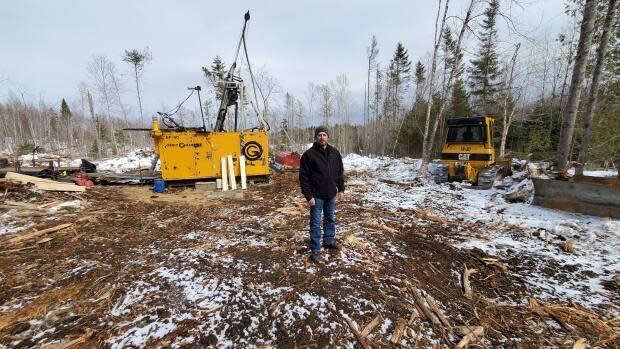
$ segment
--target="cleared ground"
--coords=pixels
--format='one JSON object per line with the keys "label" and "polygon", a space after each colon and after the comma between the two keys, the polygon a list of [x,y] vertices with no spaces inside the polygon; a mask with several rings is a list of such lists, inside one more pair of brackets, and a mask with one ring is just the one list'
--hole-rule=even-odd
{"label": "cleared ground", "polygon": [[[270,186],[252,187],[241,198],[220,200],[206,199],[192,190],[173,189],[170,193],[154,195],[147,187],[99,187],[79,195],[36,193],[23,186],[2,182],[0,187],[4,202],[20,202],[39,207],[52,202],[76,202],[51,214],[44,210],[2,208],[5,227],[26,229],[0,235],[0,341],[4,346],[25,348],[49,345],[77,348],[86,347],[268,347],[291,348],[369,346],[375,348],[454,346],[463,338],[461,326],[485,328],[482,335],[472,336],[470,347],[505,348],[571,347],[580,337],[593,346],[620,348],[618,309],[620,288],[614,279],[616,256],[603,269],[588,271],[601,276],[602,288],[575,290],[574,303],[564,294],[553,297],[544,284],[537,286],[528,276],[557,280],[561,283],[588,277],[580,267],[557,263],[543,254],[525,253],[514,246],[514,240],[524,244],[539,241],[540,229],[451,216],[446,205],[428,204],[409,209],[374,201],[376,194],[401,196],[416,188],[416,183],[370,181],[368,172],[349,174],[347,199],[337,205],[338,238],[346,248],[340,253],[324,253],[320,265],[309,262],[307,252],[307,211],[299,194],[296,174],[275,175]],[[469,277],[473,294],[468,299],[463,292],[464,268],[476,269]],[[456,205],[464,189],[441,186]],[[425,299],[422,303],[439,311],[428,316],[415,299],[416,291]],[[40,234],[43,229],[69,224],[61,230]],[[496,236],[511,236],[513,241],[502,245]],[[582,303],[583,298],[598,297],[596,302]],[[554,245],[550,253],[566,253]],[[438,312],[446,317],[432,324]],[[367,327],[376,318],[376,328]]]}

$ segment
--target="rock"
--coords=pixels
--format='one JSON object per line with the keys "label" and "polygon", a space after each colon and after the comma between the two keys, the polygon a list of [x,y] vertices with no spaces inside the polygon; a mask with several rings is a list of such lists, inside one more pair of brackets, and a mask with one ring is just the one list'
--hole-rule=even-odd
{"label": "rock", "polygon": [[504,199],[508,202],[512,203],[516,203],[519,202],[524,203],[528,202],[531,198],[533,191],[525,187],[520,187],[515,190],[504,195]]}

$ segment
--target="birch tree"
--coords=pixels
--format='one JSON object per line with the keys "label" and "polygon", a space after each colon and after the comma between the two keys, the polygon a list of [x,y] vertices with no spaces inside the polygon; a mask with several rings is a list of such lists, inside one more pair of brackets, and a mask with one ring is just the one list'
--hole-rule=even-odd
{"label": "birch tree", "polygon": [[518,91],[516,97],[513,97],[513,87],[515,76],[515,70],[518,52],[520,47],[520,43],[516,45],[515,50],[511,59],[504,71],[507,72],[504,79],[505,83],[502,101],[502,126],[500,146],[499,153],[499,157],[504,157],[505,153],[506,141],[510,127],[512,123],[516,108],[521,95],[521,90]]}
{"label": "birch tree", "polygon": [[[444,13],[440,29],[436,27],[435,40],[435,49],[431,60],[432,64],[431,72],[428,79],[429,83],[429,96],[427,104],[422,160],[422,176],[426,176],[426,166],[430,160],[432,146],[434,137],[440,120],[446,107],[447,101],[446,97],[450,95],[454,79],[458,71],[458,65],[452,65],[449,76],[444,87],[440,104],[433,128],[429,130],[431,109],[433,102],[433,90],[432,85],[435,78],[437,51],[441,43],[441,39],[440,35],[445,25],[445,19],[448,8],[447,2]],[[477,1],[471,0],[470,1],[466,14],[463,20],[459,35],[454,48],[455,51],[460,52],[464,34],[469,25],[472,12]]]}

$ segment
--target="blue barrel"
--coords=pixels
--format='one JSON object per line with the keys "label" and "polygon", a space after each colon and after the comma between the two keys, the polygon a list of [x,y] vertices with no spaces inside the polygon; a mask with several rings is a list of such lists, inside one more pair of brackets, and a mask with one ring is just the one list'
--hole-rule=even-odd
{"label": "blue barrel", "polygon": [[160,179],[155,179],[154,182],[153,188],[154,192],[161,193],[163,193],[165,189],[165,184],[164,180]]}

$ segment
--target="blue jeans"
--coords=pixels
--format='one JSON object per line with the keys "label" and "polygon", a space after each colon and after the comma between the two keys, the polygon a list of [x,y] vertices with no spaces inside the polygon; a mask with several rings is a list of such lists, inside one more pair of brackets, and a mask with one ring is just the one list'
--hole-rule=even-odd
{"label": "blue jeans", "polygon": [[335,207],[336,197],[326,200],[314,197],[315,205],[310,208],[310,248],[311,252],[316,252],[321,250],[321,227],[320,223],[321,219],[321,215],[323,212],[323,230],[324,228],[323,241],[324,245],[331,245],[334,243],[335,231]]}

